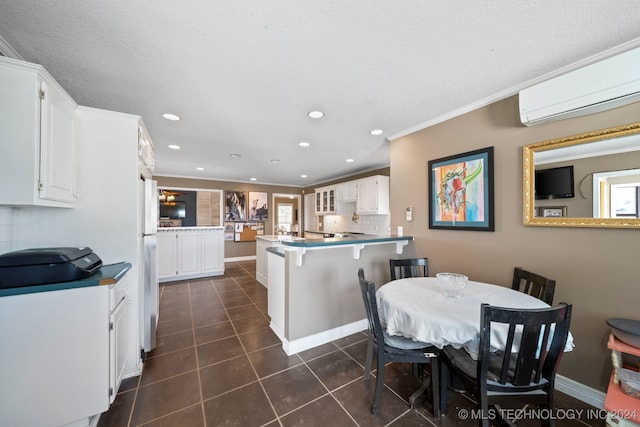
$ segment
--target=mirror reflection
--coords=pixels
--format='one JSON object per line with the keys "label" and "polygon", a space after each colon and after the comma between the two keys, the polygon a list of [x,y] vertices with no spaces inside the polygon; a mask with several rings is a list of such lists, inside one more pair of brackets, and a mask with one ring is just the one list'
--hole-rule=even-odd
{"label": "mirror reflection", "polygon": [[640,122],[622,126],[528,145],[523,148],[524,186],[524,225],[540,225],[629,228],[640,227]]}

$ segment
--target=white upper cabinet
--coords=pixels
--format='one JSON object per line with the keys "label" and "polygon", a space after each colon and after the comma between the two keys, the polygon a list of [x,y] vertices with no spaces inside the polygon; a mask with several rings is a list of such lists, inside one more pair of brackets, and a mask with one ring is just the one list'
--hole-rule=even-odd
{"label": "white upper cabinet", "polygon": [[3,147],[3,154],[0,158],[0,179],[12,185],[6,185],[0,200],[0,205],[34,205],[64,207],[72,207],[76,199],[76,153],[75,118],[77,105],[50,75],[41,66],[7,58],[0,58],[0,137]]}
{"label": "white upper cabinet", "polygon": [[357,191],[356,212],[359,214],[389,214],[389,177],[385,176],[373,176],[357,180]]}
{"label": "white upper cabinet", "polygon": [[316,214],[322,215],[325,214],[334,214],[336,211],[336,186],[329,186],[315,189],[316,205]]}
{"label": "white upper cabinet", "polygon": [[337,202],[355,202],[357,199],[357,180],[345,182],[338,184],[336,188],[337,194]]}

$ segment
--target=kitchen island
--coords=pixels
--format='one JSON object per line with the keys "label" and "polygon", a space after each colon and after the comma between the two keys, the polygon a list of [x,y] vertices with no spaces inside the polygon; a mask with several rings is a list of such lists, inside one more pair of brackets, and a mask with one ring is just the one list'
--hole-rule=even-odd
{"label": "kitchen island", "polygon": [[282,342],[283,350],[290,355],[303,351],[368,328],[364,307],[357,277],[358,268],[363,268],[367,279],[380,285],[390,280],[389,259],[411,257],[407,253],[413,251],[413,238],[409,236],[354,235],[340,238],[280,240],[279,245],[266,248],[268,271],[268,313],[271,318],[270,327]]}

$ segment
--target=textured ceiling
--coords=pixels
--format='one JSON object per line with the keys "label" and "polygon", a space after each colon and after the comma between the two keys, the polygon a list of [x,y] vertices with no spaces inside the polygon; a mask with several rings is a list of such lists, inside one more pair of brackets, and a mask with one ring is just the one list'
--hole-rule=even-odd
{"label": "textured ceiling", "polygon": [[[406,1],[357,0],[343,1],[300,0],[278,1],[252,0],[215,1],[123,0],[0,0],[0,38],[25,60],[43,65],[80,105],[142,115],[156,148],[156,174],[242,181],[255,177],[259,183],[305,186],[389,165],[389,138],[486,99],[511,95],[526,83],[597,54],[640,38],[640,4],[637,0],[443,1],[412,0]],[[316,121],[305,114],[314,109],[325,111],[325,117]],[[166,112],[178,114],[183,120],[171,123],[160,116]],[[374,127],[385,130],[381,137],[368,134]],[[181,145],[181,151],[168,150],[169,143]],[[304,140],[312,145],[304,149],[297,144]]]}

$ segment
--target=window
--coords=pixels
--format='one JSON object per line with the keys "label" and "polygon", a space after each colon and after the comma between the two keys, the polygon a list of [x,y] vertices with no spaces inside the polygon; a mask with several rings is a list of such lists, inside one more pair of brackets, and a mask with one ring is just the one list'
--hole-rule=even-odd
{"label": "window", "polygon": [[288,204],[278,203],[277,208],[277,226],[278,232],[290,232],[292,227],[293,219],[293,204]]}
{"label": "window", "polygon": [[628,169],[615,171],[593,173],[593,218],[640,218],[640,169]]}
{"label": "window", "polygon": [[610,191],[611,193],[611,218],[639,218],[640,185],[611,185]]}

